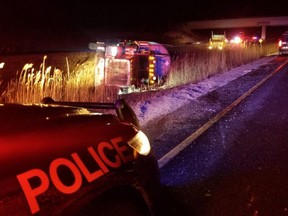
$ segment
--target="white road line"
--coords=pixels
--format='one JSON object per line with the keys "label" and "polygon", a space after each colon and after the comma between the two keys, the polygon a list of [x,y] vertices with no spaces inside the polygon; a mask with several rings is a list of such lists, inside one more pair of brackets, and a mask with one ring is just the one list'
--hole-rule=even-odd
{"label": "white road line", "polygon": [[288,62],[288,59],[287,61],[274,70],[274,71],[265,77],[258,83],[241,96],[239,98],[229,105],[206,123],[198,129],[174,148],[158,160],[158,164],[159,168],[163,167],[171,160],[176,156],[202,134],[207,130],[215,123],[241,102],[250,95],[265,82],[273,76],[283,68]]}

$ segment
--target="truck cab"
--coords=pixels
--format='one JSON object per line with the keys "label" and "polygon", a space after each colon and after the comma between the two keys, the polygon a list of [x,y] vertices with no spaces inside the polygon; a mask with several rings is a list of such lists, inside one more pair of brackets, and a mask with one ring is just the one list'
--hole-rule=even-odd
{"label": "truck cab", "polygon": [[223,34],[214,34],[212,31],[212,35],[210,39],[209,40],[209,45],[208,47],[211,51],[211,49],[215,49],[222,50],[227,45],[228,41],[225,35],[225,33]]}

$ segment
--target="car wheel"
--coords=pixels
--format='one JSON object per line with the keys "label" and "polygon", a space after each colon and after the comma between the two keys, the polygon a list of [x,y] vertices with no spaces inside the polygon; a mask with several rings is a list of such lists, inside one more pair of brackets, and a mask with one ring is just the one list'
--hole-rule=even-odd
{"label": "car wheel", "polygon": [[79,213],[78,216],[100,216],[98,215],[105,216],[146,216],[150,215],[149,210],[144,201],[140,195],[135,189],[131,190],[131,188],[124,187],[124,188],[119,189],[107,192],[102,195],[100,199],[94,200]]}

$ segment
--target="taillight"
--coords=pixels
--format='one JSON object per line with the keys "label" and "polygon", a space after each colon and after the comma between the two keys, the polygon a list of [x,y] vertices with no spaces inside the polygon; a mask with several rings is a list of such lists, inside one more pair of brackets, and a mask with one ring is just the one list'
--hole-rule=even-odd
{"label": "taillight", "polygon": [[279,40],[278,45],[280,47],[282,47],[282,40]]}

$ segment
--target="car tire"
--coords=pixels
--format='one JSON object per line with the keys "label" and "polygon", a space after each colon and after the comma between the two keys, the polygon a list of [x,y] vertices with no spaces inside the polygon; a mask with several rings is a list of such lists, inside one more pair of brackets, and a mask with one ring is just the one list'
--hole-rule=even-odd
{"label": "car tire", "polygon": [[134,189],[124,187],[116,190],[110,191],[102,195],[100,199],[94,200],[79,213],[78,216],[100,216],[98,215],[105,216],[147,216],[151,215],[148,208],[143,199],[138,192]]}

